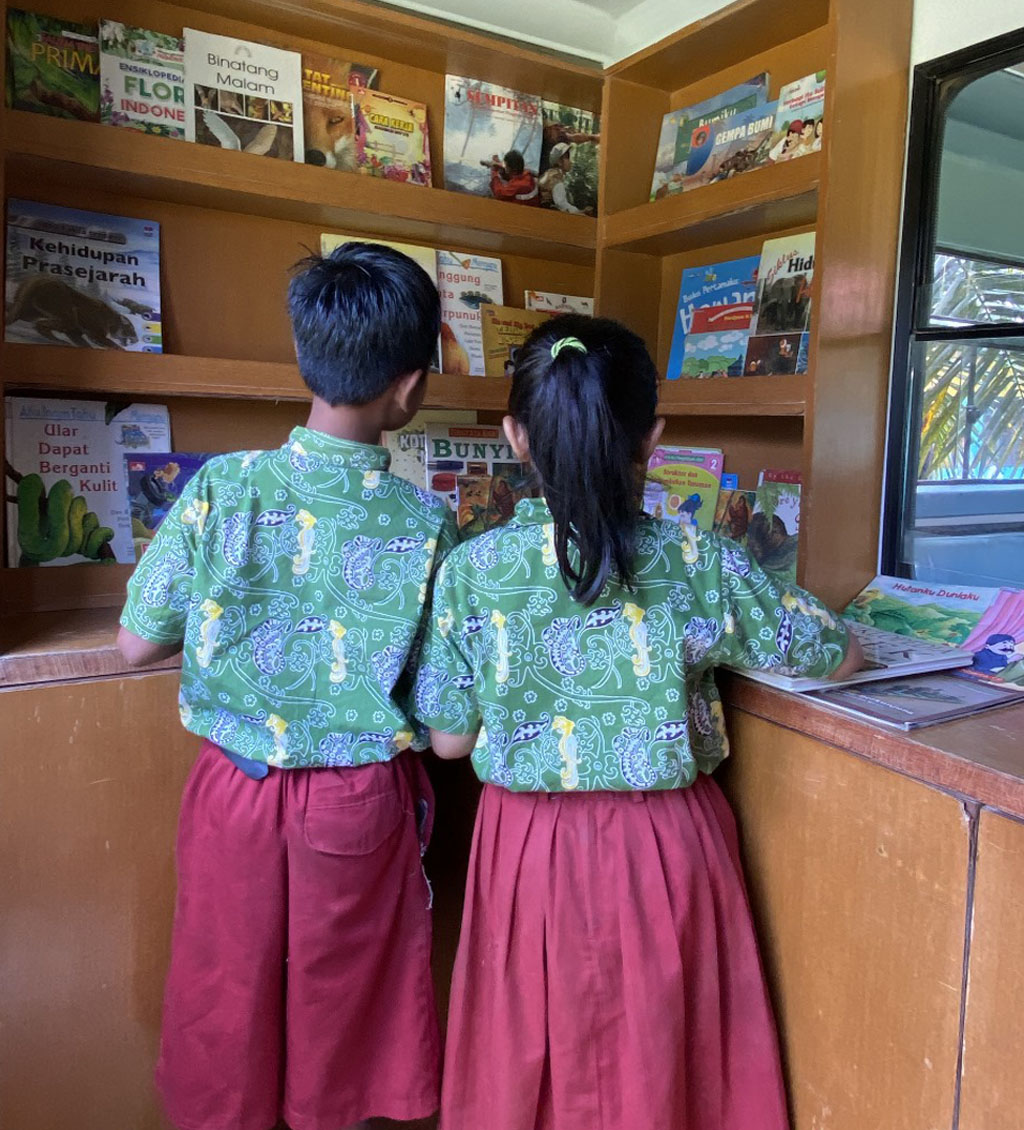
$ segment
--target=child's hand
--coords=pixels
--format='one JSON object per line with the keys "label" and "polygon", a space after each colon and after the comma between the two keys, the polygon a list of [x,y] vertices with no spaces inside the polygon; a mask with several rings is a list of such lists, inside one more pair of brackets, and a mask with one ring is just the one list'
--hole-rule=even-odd
{"label": "child's hand", "polygon": [[431,729],[431,745],[435,754],[442,759],[449,760],[464,758],[470,755],[476,744],[478,734],[462,735],[454,735]]}
{"label": "child's hand", "polygon": [[861,670],[864,664],[864,656],[862,647],[857,636],[851,632],[849,636],[849,646],[842,663],[829,678],[834,681],[841,681]]}

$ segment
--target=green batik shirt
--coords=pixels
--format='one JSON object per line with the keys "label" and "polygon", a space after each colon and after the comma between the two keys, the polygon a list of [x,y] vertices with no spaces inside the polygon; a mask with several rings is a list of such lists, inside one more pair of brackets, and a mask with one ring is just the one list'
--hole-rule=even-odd
{"label": "green batik shirt", "polygon": [[134,634],[155,643],[184,643],[180,701],[181,721],[189,730],[242,757],[282,768],[352,766],[388,760],[406,747],[422,747],[400,678],[420,641],[428,588],[435,564],[456,539],[452,517],[442,501],[391,473],[386,449],[341,440],[299,427],[281,449],[226,455],[212,459],[199,470],[162,523],[132,576],[121,623]]}
{"label": "green batik shirt", "polygon": [[682,788],[718,765],[728,752],[722,707],[711,671],[718,664],[824,677],[840,666],[849,642],[843,623],[814,597],[763,572],[733,541],[644,516],[637,541],[635,592],[610,582],[591,608],[573,601],[557,569],[552,518],[542,499],[519,502],[513,521],[455,548],[438,571],[429,628],[416,681],[416,716],[436,730],[457,734],[480,733],[472,759],[479,778],[514,791],[641,790]]}

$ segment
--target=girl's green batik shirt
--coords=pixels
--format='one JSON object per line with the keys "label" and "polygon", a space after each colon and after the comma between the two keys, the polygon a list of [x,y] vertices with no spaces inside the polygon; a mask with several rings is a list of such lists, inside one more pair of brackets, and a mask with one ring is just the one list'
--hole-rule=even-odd
{"label": "girl's green batik shirt", "polygon": [[383,448],[344,441],[299,427],[282,448],[216,457],[199,469],[161,525],[132,576],[121,623],[136,635],[156,643],[184,643],[180,708],[185,727],[246,759],[285,768],[359,765],[387,760],[408,746],[422,747],[401,678],[420,640],[428,587],[437,560],[457,540],[451,515],[442,501],[389,472],[389,453]]}
{"label": "girl's green batik shirt", "polygon": [[573,601],[557,568],[552,519],[544,501],[526,500],[518,504],[514,520],[454,549],[437,573],[429,630],[416,683],[416,711],[419,719],[437,730],[457,734],[480,733],[472,760],[480,779],[515,791],[642,790],[682,788],[718,765],[728,752],[722,707],[711,671],[718,664],[824,677],[841,665],[849,640],[842,622],[813,596],[762,571],[735,543],[686,527],[644,516],[637,544],[635,592],[610,583],[591,608]]}

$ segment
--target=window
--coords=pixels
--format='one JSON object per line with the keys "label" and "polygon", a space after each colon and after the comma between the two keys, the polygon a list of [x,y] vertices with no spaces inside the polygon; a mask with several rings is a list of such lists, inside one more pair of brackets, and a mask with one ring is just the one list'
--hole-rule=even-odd
{"label": "window", "polygon": [[916,68],[914,80],[903,240],[898,296],[888,470],[882,554],[885,572],[937,582],[1024,586],[1024,29]]}

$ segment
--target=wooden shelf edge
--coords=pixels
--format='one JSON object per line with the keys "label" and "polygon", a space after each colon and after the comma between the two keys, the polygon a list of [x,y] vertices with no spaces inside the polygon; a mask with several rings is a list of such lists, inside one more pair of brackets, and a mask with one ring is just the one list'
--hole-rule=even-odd
{"label": "wooden shelf edge", "polygon": [[143,668],[132,668],[125,663],[115,645],[120,608],[101,608],[0,617],[0,690],[34,684],[170,670],[181,665],[177,657]]}
{"label": "wooden shelf edge", "polygon": [[660,389],[659,412],[674,416],[803,416],[806,404],[806,374],[776,376],[699,379],[680,379],[662,382]]}
{"label": "wooden shelf edge", "polygon": [[726,181],[607,215],[602,222],[602,246],[624,250],[666,254],[722,239],[735,240],[743,237],[813,222],[817,211],[817,195],[823,160],[819,153],[737,176]]}
{"label": "wooden shelf edge", "polygon": [[2,113],[0,135],[6,159],[46,183],[53,181],[57,166],[65,166],[64,179],[82,186],[115,191],[121,194],[299,222],[348,233],[372,235],[467,249],[505,252],[586,264],[594,261],[598,223],[594,219],[458,193],[232,152],[95,124],[64,120],[8,109]]}

